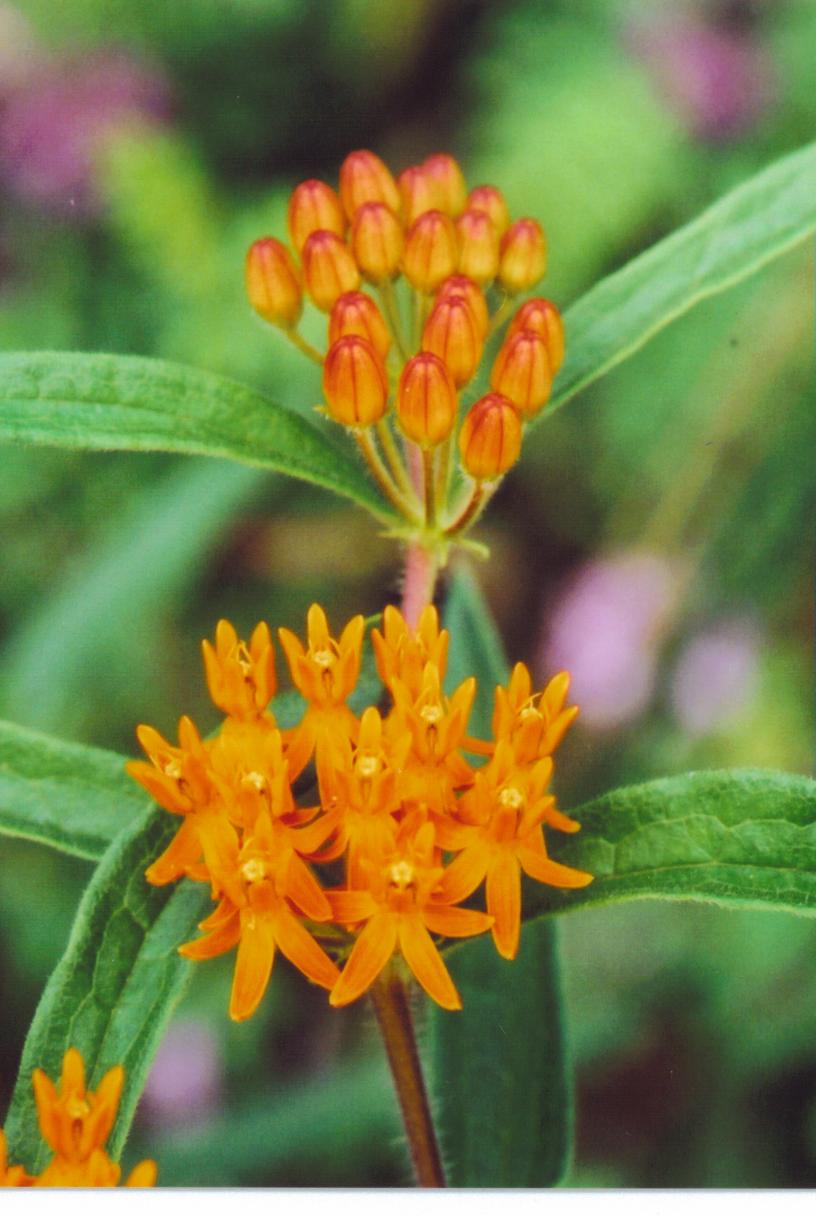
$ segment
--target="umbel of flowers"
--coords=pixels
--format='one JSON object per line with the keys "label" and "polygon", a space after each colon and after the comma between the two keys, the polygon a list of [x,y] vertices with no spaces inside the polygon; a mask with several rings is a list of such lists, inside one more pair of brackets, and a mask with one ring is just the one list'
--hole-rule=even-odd
{"label": "umbel of flowers", "polygon": [[[544,232],[535,218],[512,219],[500,190],[485,184],[468,191],[459,165],[448,154],[437,154],[395,177],[373,152],[362,150],[348,154],[340,169],[339,191],[318,179],[303,181],[292,193],[287,214],[291,249],[273,235],[254,241],[246,257],[246,287],[253,308],[321,366],[325,412],[351,432],[381,489],[409,524],[439,538],[456,537],[473,523],[502,477],[519,457],[524,425],[544,407],[564,355],[563,325],[556,305],[541,296],[519,302],[544,276],[547,254]],[[328,317],[325,353],[310,345],[298,331],[305,296]],[[490,390],[474,401],[486,343],[514,314],[482,388]],[[458,431],[459,464],[452,459]]]}
{"label": "umbel of flowers", "polygon": [[[29,1175],[21,1165],[9,1165],[5,1135],[0,1129],[0,1187],[116,1187],[122,1170],[107,1154],[105,1145],[115,1120],[124,1080],[124,1070],[118,1065],[107,1072],[94,1092],[86,1088],[84,1063],[80,1052],[72,1047],[65,1053],[59,1086],[55,1085],[40,1068],[33,1072],[33,1084],[41,1135],[54,1155],[38,1176]],[[153,1187],[157,1173],[154,1161],[146,1160],[135,1167],[125,1183],[129,1187]]]}
{"label": "umbel of flowers", "polygon": [[[306,644],[286,628],[278,636],[304,709],[296,727],[281,730],[269,705],[277,689],[271,630],[261,622],[246,643],[226,620],[218,623],[214,644],[203,642],[206,676],[212,701],[226,715],[217,733],[205,741],[187,716],[179,722],[177,745],[144,724],[136,732],[149,760],[129,762],[129,773],[180,823],[168,849],[147,869],[147,880],[160,886],[186,876],[209,884],[215,909],[200,926],[203,936],[181,947],[181,954],[198,961],[238,948],[229,1013],[236,1021],[250,1017],[264,994],[277,950],[329,994],[331,1005],[344,1006],[364,993],[388,965],[407,968],[430,996],[447,1010],[460,1008],[460,1000],[439,950],[439,940],[468,937],[490,930],[500,955],[512,960],[519,947],[522,872],[537,882],[571,889],[591,882],[591,875],[557,863],[547,855],[544,827],[574,833],[580,825],[558,810],[548,787],[553,769],[553,753],[578,711],[566,706],[569,678],[564,672],[536,693],[526,667],[517,665],[507,686],[496,689],[491,739],[473,738],[467,729],[477,683],[471,676],[448,694],[444,689],[449,638],[431,605],[423,611],[417,630],[409,629],[399,611],[389,606],[371,636],[377,669],[390,703],[384,714],[374,703],[356,715],[347,702],[358,681],[364,641],[364,619],[357,615],[334,637],[321,606],[309,609]],[[293,783],[312,770],[314,795],[303,806],[294,798]],[[484,887],[485,910],[462,905]]]}

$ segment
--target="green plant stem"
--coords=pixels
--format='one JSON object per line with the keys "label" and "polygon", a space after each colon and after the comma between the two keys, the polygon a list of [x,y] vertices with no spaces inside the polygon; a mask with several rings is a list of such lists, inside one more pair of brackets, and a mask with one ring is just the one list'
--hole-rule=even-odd
{"label": "green plant stem", "polygon": [[463,532],[475,522],[483,510],[498,485],[498,480],[488,487],[488,483],[482,482],[475,483],[471,496],[459,514],[445,530],[445,536],[457,535]]}
{"label": "green plant stem", "polygon": [[490,322],[487,337],[491,336],[504,322],[512,309],[514,302],[514,297],[507,295],[502,301],[498,307]]}
{"label": "green plant stem", "polygon": [[405,984],[398,976],[391,974],[379,978],[371,988],[370,993],[387,1054],[399,1102],[418,1183],[421,1187],[440,1188],[446,1184],[421,1066]]}
{"label": "green plant stem", "polygon": [[379,286],[379,293],[386,319],[398,350],[403,362],[407,361],[409,354],[405,342],[398,305],[393,283],[391,280],[386,280]]}
{"label": "green plant stem", "polygon": [[435,528],[437,511],[436,498],[435,472],[434,468],[435,460],[433,451],[428,449],[422,449],[424,502],[426,526],[430,531]]}
{"label": "green plant stem", "polygon": [[383,417],[376,425],[377,432],[387,463],[396,482],[402,491],[410,498],[415,497],[415,491],[404,462],[395,441],[387,420]]}
{"label": "green plant stem", "polygon": [[435,551],[418,541],[413,541],[408,546],[406,552],[402,604],[402,614],[409,628],[416,628],[422,611],[433,599],[438,571],[438,559]]}
{"label": "green plant stem", "polygon": [[317,364],[322,366],[324,361],[324,356],[295,329],[288,329],[284,331],[290,342],[303,354]]}
{"label": "green plant stem", "polygon": [[402,493],[394,483],[376,447],[369,428],[357,430],[354,434],[355,439],[366,463],[379,487],[388,500],[404,516],[413,523],[419,523],[414,506]]}

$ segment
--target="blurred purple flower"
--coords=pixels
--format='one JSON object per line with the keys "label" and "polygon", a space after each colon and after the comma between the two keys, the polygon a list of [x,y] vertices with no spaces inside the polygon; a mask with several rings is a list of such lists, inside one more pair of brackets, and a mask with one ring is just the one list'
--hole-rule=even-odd
{"label": "blurred purple flower", "polygon": [[167,1126],[204,1120],[220,1106],[223,1084],[221,1062],[217,1038],[204,1022],[188,1019],[173,1023],[164,1037],[149,1075],[142,1099],[142,1112],[152,1123]]}
{"label": "blurred purple flower", "polygon": [[92,215],[99,205],[94,186],[94,158],[100,140],[114,130],[135,121],[157,123],[169,115],[169,91],[162,77],[124,52],[98,52],[83,58],[55,60],[42,67],[24,86],[11,93],[0,116],[0,170],[10,189],[21,199],[67,215]]}
{"label": "blurred purple flower", "polygon": [[542,651],[542,669],[548,672],[566,668],[572,675],[571,697],[581,708],[581,721],[591,728],[610,729],[631,721],[645,710],[654,688],[657,660],[657,643],[679,591],[675,570],[664,558],[651,554],[627,553],[593,561],[584,566],[556,604],[549,625],[549,633]]}
{"label": "blurred purple flower", "polygon": [[735,22],[717,24],[703,13],[675,12],[644,18],[629,28],[627,39],[635,53],[646,63],[683,124],[702,139],[718,142],[739,136],[752,127],[773,99],[775,82],[770,54],[749,29]]}
{"label": "blurred purple flower", "polygon": [[691,639],[681,654],[674,672],[671,688],[672,707],[680,723],[689,735],[699,736],[711,733],[735,717],[755,696],[758,685],[758,664],[761,641],[757,627],[747,620],[731,619]]}
{"label": "blurred purple flower", "polygon": [[35,36],[28,22],[21,12],[10,4],[0,3],[0,102],[16,90],[23,86],[40,67],[44,53],[38,48]]}

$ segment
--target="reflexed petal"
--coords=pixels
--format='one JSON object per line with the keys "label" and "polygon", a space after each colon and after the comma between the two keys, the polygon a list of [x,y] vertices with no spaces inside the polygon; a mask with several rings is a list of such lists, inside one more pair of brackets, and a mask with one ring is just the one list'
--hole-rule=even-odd
{"label": "reflexed petal", "polygon": [[446,903],[456,904],[466,898],[477,888],[484,878],[488,868],[489,860],[487,849],[482,844],[475,844],[466,848],[446,869],[439,884],[439,894]]}
{"label": "reflexed petal", "polygon": [[58,1095],[54,1084],[42,1070],[38,1068],[33,1071],[33,1086],[40,1128],[43,1138],[50,1147],[56,1151],[58,1143],[59,1129],[59,1120],[57,1114]]}
{"label": "reflexed petal", "polygon": [[282,953],[309,979],[325,988],[331,989],[337,980],[339,975],[337,967],[303,926],[287,908],[283,907],[276,913],[274,925],[276,942]]}
{"label": "reflexed petal", "polygon": [[120,1066],[115,1066],[106,1073],[98,1087],[91,1111],[84,1122],[81,1139],[81,1151],[83,1156],[89,1155],[93,1150],[103,1148],[114,1123],[124,1081],[124,1069]]}
{"label": "reflexed petal", "polygon": [[555,721],[549,726],[542,739],[541,752],[550,752],[555,750],[579,713],[579,707],[573,706],[559,714]]}
{"label": "reflexed petal", "polygon": [[382,914],[372,918],[359,935],[341,975],[330,994],[330,1004],[337,1007],[349,1004],[370,987],[392,955],[397,943],[397,930],[392,915]]}
{"label": "reflexed petal", "polygon": [[240,1021],[248,1019],[256,1009],[266,990],[274,959],[275,941],[271,923],[267,918],[246,912],[241,918],[241,933],[232,988],[229,1012],[232,1020]]}
{"label": "reflexed petal", "polygon": [[316,878],[300,858],[293,854],[290,860],[286,876],[286,896],[293,901],[301,912],[310,919],[317,921],[330,920],[332,913],[331,907]]}
{"label": "reflexed petal", "polygon": [[480,911],[444,905],[437,906],[430,904],[423,909],[423,916],[426,926],[430,931],[447,937],[462,938],[477,935],[489,929],[493,923],[492,917]]}
{"label": "reflexed petal", "polygon": [[556,887],[572,889],[582,888],[593,881],[593,875],[558,863],[547,857],[543,857],[526,848],[518,848],[517,855],[520,863],[526,874],[540,882]]}
{"label": "reflexed petal", "polygon": [[184,944],[179,947],[179,952],[182,956],[194,961],[202,961],[219,955],[233,948],[238,942],[241,936],[240,919],[239,912],[235,909],[228,920],[214,928],[210,933],[203,937]]}
{"label": "reflexed petal", "polygon": [[153,885],[161,886],[174,881],[186,872],[188,867],[193,865],[201,858],[202,848],[198,833],[198,826],[194,816],[189,816],[184,821],[166,849],[148,868],[145,873],[146,880]]}
{"label": "reflexed petal", "polygon": [[417,915],[399,919],[399,942],[403,957],[417,980],[430,997],[444,1008],[452,1010],[461,1009],[461,1000],[442,959],[427,930]]}
{"label": "reflexed petal", "polygon": [[331,906],[333,919],[342,924],[354,924],[370,918],[377,912],[377,904],[368,891],[346,890],[334,890],[325,893]]}
{"label": "reflexed petal", "polygon": [[290,839],[293,846],[302,856],[313,853],[320,848],[336,828],[342,817],[340,808],[336,808],[306,827],[301,827],[294,831]]}
{"label": "reflexed petal", "polygon": [[85,1094],[85,1068],[81,1054],[76,1048],[72,1047],[65,1053],[61,1075],[61,1091],[63,1098],[67,1093]]}
{"label": "reflexed petal", "polygon": [[521,911],[521,880],[519,864],[514,855],[505,851],[488,871],[486,891],[488,912],[495,917],[492,933],[498,951],[504,958],[514,959],[518,951]]}
{"label": "reflexed petal", "polygon": [[140,1188],[146,1188],[155,1186],[157,1178],[157,1166],[154,1161],[147,1159],[135,1166],[128,1177],[125,1183],[125,1187]]}

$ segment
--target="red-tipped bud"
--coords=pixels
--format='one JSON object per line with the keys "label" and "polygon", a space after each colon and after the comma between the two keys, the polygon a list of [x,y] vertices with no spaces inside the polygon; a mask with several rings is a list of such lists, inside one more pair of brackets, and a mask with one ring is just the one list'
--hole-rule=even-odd
{"label": "red-tipped bud", "polygon": [[522,330],[506,340],[499,352],[492,368],[490,380],[491,388],[509,399],[525,416],[532,416],[542,407],[550,395],[552,379],[549,357],[545,340],[541,335],[530,330]]}
{"label": "red-tipped bud", "polygon": [[460,239],[459,269],[462,274],[469,277],[479,284],[485,284],[495,279],[499,265],[499,236],[490,217],[485,211],[467,210],[456,220]]}
{"label": "red-tipped bud", "polygon": [[353,220],[357,210],[367,202],[382,202],[396,213],[399,209],[400,201],[399,192],[391,172],[380,158],[369,150],[361,150],[350,153],[343,162],[340,169],[340,193],[344,209],[349,220]]}
{"label": "red-tipped bud", "polygon": [[351,237],[352,252],[363,275],[372,282],[380,283],[397,275],[404,246],[404,235],[402,226],[396,215],[385,204],[373,202],[365,204],[357,210],[353,221]]}
{"label": "red-tipped bud", "polygon": [[407,362],[400,377],[396,406],[400,424],[407,437],[423,447],[432,447],[446,439],[454,427],[457,411],[457,393],[451,374],[441,359],[431,352],[420,352]]}
{"label": "red-tipped bud", "polygon": [[269,322],[284,328],[290,328],[295,325],[300,315],[302,306],[302,295],[298,270],[289,252],[281,242],[270,236],[255,241],[248,250],[245,263],[245,279],[248,298],[253,309]]}
{"label": "red-tipped bud", "polygon": [[425,293],[432,292],[457,269],[458,257],[458,239],[455,226],[450,217],[438,210],[432,210],[421,214],[408,230],[403,258],[403,271],[413,287]]}
{"label": "red-tipped bud", "polygon": [[309,179],[299,184],[291,194],[288,209],[288,228],[293,245],[300,254],[308,237],[314,232],[323,230],[332,232],[342,237],[345,231],[345,219],[338,196],[332,188],[318,179]]}
{"label": "red-tipped bud", "polygon": [[438,356],[445,363],[456,385],[460,387],[472,378],[478,367],[483,347],[483,339],[471,309],[463,296],[449,295],[437,301],[423,328],[422,348]]}
{"label": "red-tipped bud", "polygon": [[487,213],[490,217],[499,235],[503,235],[510,223],[509,211],[503,195],[497,188],[489,185],[483,185],[474,188],[470,193],[467,200],[467,210],[475,210]]}
{"label": "red-tipped bud", "polygon": [[507,332],[507,339],[524,329],[539,333],[544,339],[547,346],[553,377],[561,366],[564,356],[564,327],[560,312],[552,302],[543,298],[532,298],[523,304],[512,319]]}
{"label": "red-tipped bud", "polygon": [[437,292],[437,301],[452,295],[463,296],[470,307],[482,338],[486,338],[489,327],[489,316],[487,304],[483,291],[473,280],[463,275],[454,275],[444,281]]}
{"label": "red-tipped bud", "polygon": [[521,448],[522,429],[520,416],[514,405],[499,393],[490,393],[475,403],[465,417],[459,436],[459,445],[463,467],[475,480],[491,480],[504,474],[518,459]]}
{"label": "red-tipped bud", "polygon": [[411,225],[419,216],[427,211],[441,208],[442,199],[438,183],[428,172],[424,166],[411,166],[402,172],[396,180],[402,201],[402,214],[407,225]]}
{"label": "red-tipped bud", "polygon": [[506,232],[501,242],[500,253],[499,281],[511,295],[528,290],[538,282],[545,272],[547,251],[544,233],[537,221],[525,218],[515,221]]}
{"label": "red-tipped bud", "polygon": [[428,157],[424,163],[423,168],[437,185],[439,192],[439,208],[454,217],[460,214],[465,206],[467,190],[462,170],[454,158],[443,152]]}
{"label": "red-tipped bud", "polygon": [[331,311],[328,338],[330,347],[344,336],[353,335],[363,338],[371,344],[383,361],[390,350],[392,339],[386,324],[375,302],[368,296],[361,292],[350,292],[339,297]]}
{"label": "red-tipped bud", "polygon": [[382,361],[371,344],[359,336],[347,334],[332,345],[325,358],[323,370],[323,390],[329,413],[334,420],[346,426],[367,426],[379,420],[385,413],[388,395],[387,377]]}
{"label": "red-tipped bud", "polygon": [[356,290],[360,284],[360,275],[356,262],[343,240],[335,233],[322,230],[312,233],[308,238],[302,250],[303,272],[306,288],[317,307],[328,312],[343,293]]}

